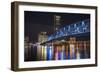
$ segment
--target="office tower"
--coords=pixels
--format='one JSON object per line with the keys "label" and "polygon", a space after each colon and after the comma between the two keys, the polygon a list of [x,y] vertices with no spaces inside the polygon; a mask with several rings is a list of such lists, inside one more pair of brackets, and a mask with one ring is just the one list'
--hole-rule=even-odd
{"label": "office tower", "polygon": [[38,41],[39,43],[43,43],[46,42],[48,37],[47,38],[47,33],[46,32],[42,32],[40,33],[39,33],[38,37]]}
{"label": "office tower", "polygon": [[54,15],[54,31],[57,31],[59,28],[61,24],[61,20],[60,22],[61,16],[57,15]]}
{"label": "office tower", "polygon": [[[42,48],[40,50],[38,46],[38,51],[41,51],[41,55],[38,53],[40,56],[40,60],[46,60],[46,50],[47,46],[43,45],[38,45]],[[40,44],[46,42],[48,37],[47,36],[46,32],[41,32],[40,34],[39,32],[38,39],[38,43]]]}

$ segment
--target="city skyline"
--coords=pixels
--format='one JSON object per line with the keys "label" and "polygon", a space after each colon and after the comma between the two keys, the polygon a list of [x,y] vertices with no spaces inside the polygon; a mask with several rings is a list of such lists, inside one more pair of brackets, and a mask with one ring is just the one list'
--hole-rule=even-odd
{"label": "city skyline", "polygon": [[24,20],[25,24],[25,36],[29,36],[30,42],[34,43],[38,42],[38,38],[37,38],[39,33],[43,32],[47,32],[47,35],[49,35],[53,33],[54,31],[54,15],[58,15],[61,16],[60,23],[61,23],[60,27],[62,27],[66,25],[71,25],[69,24],[74,23],[80,20],[82,20],[90,18],[90,15],[88,14],[82,14],[68,13],[61,13],[47,12],[39,12],[25,11],[24,16],[25,14],[25,22]]}
{"label": "city skyline", "polygon": [[33,12],[25,11],[25,33],[24,38],[25,36],[24,46],[25,50],[24,57],[24,61],[41,61],[58,60],[81,59],[85,59],[90,58],[90,15],[88,14],[83,14],[63,13],[59,13],[41,12]]}

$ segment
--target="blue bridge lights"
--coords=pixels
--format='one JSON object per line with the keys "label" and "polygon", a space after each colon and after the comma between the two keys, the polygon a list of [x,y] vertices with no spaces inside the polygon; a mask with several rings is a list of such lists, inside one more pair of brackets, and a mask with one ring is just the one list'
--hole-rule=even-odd
{"label": "blue bridge lights", "polygon": [[90,32],[90,20],[88,19],[81,21],[68,25],[65,26],[61,28],[58,28],[60,29],[56,31],[52,34],[48,36],[48,41],[61,37],[66,36],[66,37],[72,35],[84,33]]}

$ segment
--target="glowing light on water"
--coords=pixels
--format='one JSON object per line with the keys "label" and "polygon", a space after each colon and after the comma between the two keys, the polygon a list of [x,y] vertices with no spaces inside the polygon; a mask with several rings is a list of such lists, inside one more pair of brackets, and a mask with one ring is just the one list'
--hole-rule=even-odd
{"label": "glowing light on water", "polygon": [[79,50],[80,49],[76,48],[77,52],[76,55],[76,59],[80,59],[80,55]]}
{"label": "glowing light on water", "polygon": [[45,46],[44,51],[44,60],[46,60],[47,54],[47,46]]}

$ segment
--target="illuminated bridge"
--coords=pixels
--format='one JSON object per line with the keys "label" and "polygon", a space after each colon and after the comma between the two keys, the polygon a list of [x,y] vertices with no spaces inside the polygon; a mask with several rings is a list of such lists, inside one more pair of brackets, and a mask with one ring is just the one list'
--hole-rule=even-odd
{"label": "illuminated bridge", "polygon": [[60,30],[55,31],[53,34],[49,35],[47,41],[43,43],[40,44],[43,44],[48,43],[55,40],[59,40],[60,38],[60,40],[71,36],[77,36],[75,37],[80,36],[89,36],[90,34],[90,20],[88,19],[81,21],[68,25],[65,26],[61,28],[58,29]]}

